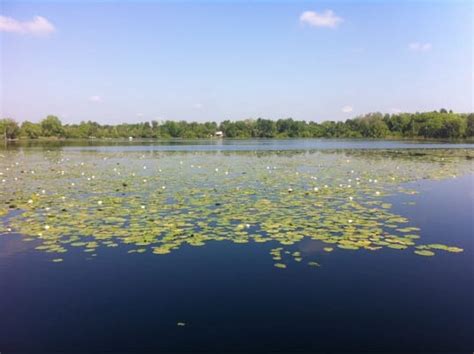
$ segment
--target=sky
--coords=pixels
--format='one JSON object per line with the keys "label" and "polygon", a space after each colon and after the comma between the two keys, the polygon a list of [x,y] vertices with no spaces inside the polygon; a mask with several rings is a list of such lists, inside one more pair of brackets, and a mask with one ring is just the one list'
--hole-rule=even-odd
{"label": "sky", "polygon": [[473,23],[474,13],[472,1],[287,1],[65,1],[35,1],[25,2],[2,0],[0,6],[0,117],[10,117],[18,121],[39,121],[49,114],[57,115],[65,124],[89,120],[111,124],[154,120],[221,121],[263,117],[273,119],[290,117],[307,121],[344,120],[364,113],[378,111],[387,113],[429,111],[445,108],[458,112],[473,112],[473,86]]}

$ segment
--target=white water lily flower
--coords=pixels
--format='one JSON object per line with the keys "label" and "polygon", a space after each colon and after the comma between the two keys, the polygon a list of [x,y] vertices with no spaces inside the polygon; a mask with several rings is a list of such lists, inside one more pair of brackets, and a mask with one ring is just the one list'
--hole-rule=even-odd
{"label": "white water lily flower", "polygon": [[314,187],[314,189],[313,190],[317,192],[318,190],[319,192],[319,188],[318,187]]}
{"label": "white water lily flower", "polygon": [[34,203],[33,202],[32,198],[31,200],[30,198],[27,203],[30,204]]}
{"label": "white water lily flower", "polygon": [[353,199],[352,195],[351,197],[350,195],[349,200],[352,201]]}
{"label": "white water lily flower", "polygon": [[98,205],[102,205],[103,203],[100,199],[97,203]]}
{"label": "white water lily flower", "polygon": [[353,221],[354,220],[350,219],[349,218],[348,223],[352,223]]}
{"label": "white water lily flower", "polygon": [[141,205],[141,209],[145,209],[145,205]]}
{"label": "white water lily flower", "polygon": [[380,195],[380,192],[378,191],[375,192],[376,195]]}
{"label": "white water lily flower", "polygon": [[165,188],[166,190],[166,186],[162,186],[163,191]]}
{"label": "white water lily flower", "polygon": [[147,179],[143,179],[143,182],[146,183],[147,181]]}
{"label": "white water lily flower", "polygon": [[44,228],[46,230],[50,229],[50,226],[49,225],[45,225]]}

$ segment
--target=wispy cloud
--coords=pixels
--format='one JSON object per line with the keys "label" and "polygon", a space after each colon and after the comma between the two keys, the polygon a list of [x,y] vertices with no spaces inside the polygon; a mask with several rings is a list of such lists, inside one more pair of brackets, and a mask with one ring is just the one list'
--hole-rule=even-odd
{"label": "wispy cloud", "polygon": [[431,50],[432,48],[432,44],[430,43],[413,42],[409,44],[409,49],[413,51],[421,52],[425,52]]}
{"label": "wispy cloud", "polygon": [[347,105],[343,107],[342,107],[341,111],[344,113],[351,113],[353,111],[353,107],[348,105]]}
{"label": "wispy cloud", "polygon": [[90,96],[89,99],[90,102],[101,102],[102,100],[101,96],[95,95],[94,96]]}
{"label": "wispy cloud", "polygon": [[320,13],[313,11],[307,11],[303,12],[300,16],[300,23],[308,25],[312,27],[319,27],[336,28],[344,20],[340,17],[336,16],[332,10],[325,10],[324,12]]}
{"label": "wispy cloud", "polygon": [[40,16],[36,16],[30,21],[19,21],[13,18],[4,16],[0,16],[0,32],[7,32],[21,34],[28,34],[32,35],[43,36],[48,35],[52,33],[56,30],[53,24],[45,18]]}

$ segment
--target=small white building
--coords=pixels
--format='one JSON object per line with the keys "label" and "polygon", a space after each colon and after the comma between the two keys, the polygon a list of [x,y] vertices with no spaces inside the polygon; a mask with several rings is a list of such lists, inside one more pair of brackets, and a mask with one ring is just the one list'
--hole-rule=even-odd
{"label": "small white building", "polygon": [[131,135],[128,139],[130,140],[128,141],[132,141],[133,139],[133,137]]}
{"label": "small white building", "polygon": [[222,131],[216,131],[215,133],[215,137],[223,137],[224,135]]}

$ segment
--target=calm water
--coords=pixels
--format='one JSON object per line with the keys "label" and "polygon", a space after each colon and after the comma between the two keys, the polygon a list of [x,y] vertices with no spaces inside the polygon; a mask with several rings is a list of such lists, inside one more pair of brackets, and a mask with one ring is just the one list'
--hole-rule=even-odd
{"label": "calm water", "polygon": [[421,141],[413,140],[404,140],[400,141],[349,139],[227,139],[191,140],[158,140],[136,139],[132,141],[116,140],[96,140],[40,141],[17,142],[10,145],[12,149],[23,147],[47,149],[52,148],[64,148],[73,150],[118,151],[242,151],[251,151],[260,150],[265,151],[284,150],[337,149],[434,149],[450,148],[472,149],[473,144],[462,142],[455,143],[425,140]]}
{"label": "calm water", "polygon": [[[2,201],[20,203],[26,186],[41,188],[64,194],[70,201],[65,212],[84,220],[83,232],[87,234],[87,221],[80,199],[95,198],[65,187],[74,179],[75,187],[90,186],[89,193],[101,194],[100,206],[106,214],[108,198],[126,173],[133,173],[120,199],[139,195],[142,199],[128,208],[146,204],[146,209],[130,213],[132,218],[124,224],[135,237],[132,221],[154,215],[184,190],[186,205],[214,222],[197,241],[206,243],[199,248],[172,238],[173,251],[167,254],[127,253],[137,248],[135,238],[115,247],[98,246],[94,258],[79,247],[68,247],[61,263],[53,263],[51,253],[35,249],[42,238],[24,242],[34,229],[39,209],[26,214],[28,225],[12,223],[24,234],[13,231],[0,236],[0,351],[172,351],[425,351],[472,352],[474,327],[474,262],[474,180],[472,160],[457,152],[452,156],[452,148],[470,149],[472,145],[424,144],[389,142],[287,140],[283,141],[239,141],[217,145],[136,145],[37,147],[17,147],[3,152],[2,170],[6,179],[1,188]],[[416,255],[411,248],[401,250],[384,247],[375,251],[362,247],[355,250],[335,247],[331,238],[310,237],[311,231],[343,234],[353,226],[327,225],[327,219],[346,222],[348,196],[377,208],[376,217],[385,211],[407,220],[407,225],[419,228],[417,244],[444,244],[463,248],[463,253],[438,251],[431,257]],[[282,235],[285,228],[265,242],[253,242],[255,235],[266,233],[254,225],[265,223],[264,216],[281,210],[265,206],[252,210],[248,204],[265,198],[289,209],[285,213],[302,225],[307,219],[303,237]],[[245,235],[237,236],[251,242],[234,243],[235,235],[225,227],[240,227],[226,216],[234,210],[225,207],[240,195],[238,203],[244,206],[237,214],[246,215],[251,225]],[[282,261],[289,266],[285,269],[276,268],[268,251],[280,246],[281,240],[293,242],[284,249],[301,253],[304,262]],[[371,231],[367,209],[349,222]],[[27,175],[23,181],[12,181],[10,172],[16,160]],[[353,151],[361,148],[392,150],[417,148],[416,153],[408,153]],[[308,203],[309,197],[317,210],[308,217],[297,212]],[[155,210],[153,201],[145,199],[163,184],[168,188],[153,198],[161,198]],[[3,216],[4,222],[19,215],[22,203]],[[178,204],[160,215],[161,220],[185,207]],[[194,190],[205,187],[214,190],[211,196],[203,197]],[[59,234],[72,232],[76,224],[63,224]],[[62,167],[73,176],[64,181],[59,171]],[[358,187],[352,174],[368,181]],[[296,154],[268,152],[288,150],[305,150]],[[326,215],[314,225],[310,221],[320,213]],[[309,267],[305,260],[317,260],[319,267]],[[94,224],[96,233],[106,232],[102,225]],[[123,205],[114,203],[116,214],[120,215]],[[246,187],[255,189],[248,198],[243,191]],[[180,223],[182,214],[173,214],[175,223]],[[92,214],[93,219],[107,218],[102,214]],[[159,181],[152,179],[160,167]],[[357,192],[347,192],[348,182]],[[192,217],[186,217],[186,222],[200,222]],[[55,232],[54,218],[48,231]],[[228,150],[223,154],[204,150]],[[235,186],[241,188],[239,194],[232,194]],[[327,245],[335,248],[333,252],[325,252]],[[189,152],[166,153],[167,149]],[[67,159],[57,168],[57,159]],[[212,213],[203,208],[210,202]],[[230,150],[249,150],[240,154]],[[441,154],[430,149],[444,149]]]}

